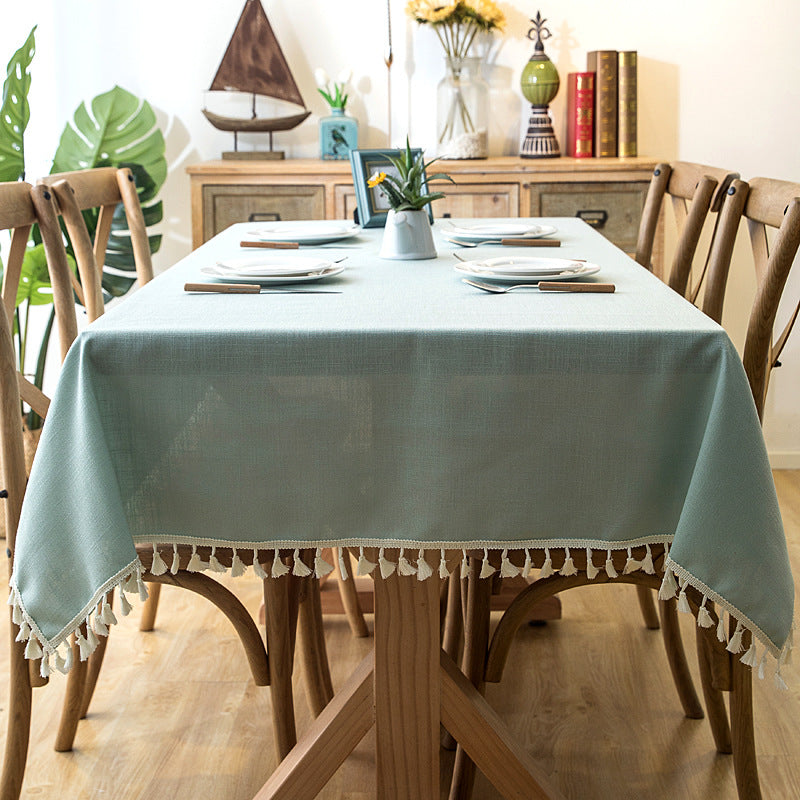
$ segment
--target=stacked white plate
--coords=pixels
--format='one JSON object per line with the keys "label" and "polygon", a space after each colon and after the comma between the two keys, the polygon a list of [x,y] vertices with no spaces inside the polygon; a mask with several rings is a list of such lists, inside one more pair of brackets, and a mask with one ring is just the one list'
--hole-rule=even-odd
{"label": "stacked white plate", "polygon": [[306,245],[312,245],[329,243],[351,238],[361,232],[361,227],[353,223],[345,221],[334,221],[317,220],[313,221],[292,221],[268,223],[262,223],[246,232],[256,241],[295,242]]}
{"label": "stacked white plate", "polygon": [[465,225],[446,222],[441,228],[442,234],[446,240],[456,244],[499,243],[505,238],[539,238],[551,235],[558,230],[554,226],[534,224],[523,221],[518,222],[484,222]]}
{"label": "stacked white plate", "polygon": [[253,283],[263,285],[275,283],[296,283],[319,280],[337,275],[343,271],[344,267],[323,259],[293,255],[261,256],[233,258],[218,262],[215,266],[202,267],[201,272],[205,275],[225,282],[242,283]]}
{"label": "stacked white plate", "polygon": [[508,256],[461,263],[455,266],[455,270],[462,275],[501,282],[535,283],[541,281],[578,280],[599,272],[599,266],[580,260],[539,257]]}

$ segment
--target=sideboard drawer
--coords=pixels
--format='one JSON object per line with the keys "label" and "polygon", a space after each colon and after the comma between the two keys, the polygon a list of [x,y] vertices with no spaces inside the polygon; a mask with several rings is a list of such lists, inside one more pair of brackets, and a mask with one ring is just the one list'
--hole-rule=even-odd
{"label": "sideboard drawer", "polygon": [[635,250],[640,220],[648,187],[648,182],[568,183],[533,184],[530,188],[531,205],[530,216],[578,216],[594,227],[620,248],[630,253]]}
{"label": "sideboard drawer", "polygon": [[325,187],[317,185],[295,186],[265,185],[208,185],[203,187],[203,233],[205,241],[235,223],[246,221],[320,219],[325,218]]}
{"label": "sideboard drawer", "polygon": [[433,203],[434,218],[450,217],[457,218],[519,217],[519,184],[462,184],[458,182],[454,185],[443,182],[436,182],[428,186],[430,192],[441,191],[445,193],[445,197]]}

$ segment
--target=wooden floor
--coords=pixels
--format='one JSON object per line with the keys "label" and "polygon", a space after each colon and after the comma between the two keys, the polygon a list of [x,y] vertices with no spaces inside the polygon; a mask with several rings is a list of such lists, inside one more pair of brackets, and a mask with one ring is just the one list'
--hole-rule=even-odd
{"label": "wooden floor", "polygon": [[[204,601],[165,586],[155,632],[139,633],[137,610],[114,629],[104,669],[89,717],[80,723],[74,753],[58,754],[52,748],[66,679],[60,675],[34,694],[34,722],[24,797],[39,800],[74,798],[232,800],[251,798],[276,764],[271,739],[269,690],[252,686],[240,648],[227,622]],[[644,630],[632,586],[584,588],[563,595],[563,619],[522,631],[512,655],[514,664],[500,685],[490,686],[487,697],[566,796],[575,800],[679,797],[724,800],[736,797],[731,758],[716,755],[707,722],[684,719],[670,680],[659,633]],[[764,797],[779,800],[800,797],[800,682],[795,666],[786,670],[789,693],[776,690],[771,679],[754,682],[757,747]],[[319,796],[347,800],[372,798],[374,763],[369,735]],[[343,618],[331,618],[326,629],[334,683],[337,687],[370,647],[370,639],[353,639]],[[800,472],[775,472],[795,576],[800,576]],[[260,604],[260,584],[251,576],[230,581],[255,614]],[[474,796],[477,800],[494,800],[498,793],[479,775]],[[309,718],[302,686],[298,681],[296,703],[301,731]],[[0,686],[0,738],[5,736],[7,686]],[[6,647],[0,654],[0,677],[6,674]],[[3,614],[0,635],[6,642],[8,618]],[[690,618],[685,618],[687,642],[693,642]],[[452,761],[444,756],[443,774]]]}

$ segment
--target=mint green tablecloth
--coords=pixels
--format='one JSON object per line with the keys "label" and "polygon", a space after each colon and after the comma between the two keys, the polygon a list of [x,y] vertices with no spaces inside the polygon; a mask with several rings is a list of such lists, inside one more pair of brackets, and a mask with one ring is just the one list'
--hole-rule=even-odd
{"label": "mint green tablecloth", "polygon": [[[18,538],[11,597],[32,634],[32,654],[41,646],[49,654],[91,613],[105,591],[138,572],[134,543],[188,543],[238,547],[360,545],[420,547],[588,547],[601,552],[594,562],[602,566],[607,550],[654,542],[670,543],[673,570],[752,629],[766,650],[779,657],[791,634],[794,590],[780,516],[760,428],[740,360],[724,331],[578,219],[556,219],[563,248],[522,254],[584,257],[602,266],[595,279],[617,283],[615,295],[524,292],[489,296],[460,282],[452,247],[439,237],[437,260],[403,262],[379,260],[380,229],[314,252],[348,257],[343,275],[317,287],[342,290],[340,295],[191,295],[183,292],[184,281],[205,279],[200,270],[223,256],[258,255],[237,246],[248,226],[232,227],[116,307],[82,333],[66,360],[32,473]],[[509,251],[485,247],[460,252],[488,257]]]}

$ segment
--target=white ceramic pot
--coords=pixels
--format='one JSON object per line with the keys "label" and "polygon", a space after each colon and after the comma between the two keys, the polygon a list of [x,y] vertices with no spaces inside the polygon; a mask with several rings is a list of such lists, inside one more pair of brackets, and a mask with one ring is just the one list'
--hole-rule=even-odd
{"label": "white ceramic pot", "polygon": [[407,260],[428,259],[435,258],[437,254],[434,246],[433,237],[427,210],[398,211],[390,210],[387,215],[382,244],[379,256],[386,259]]}

